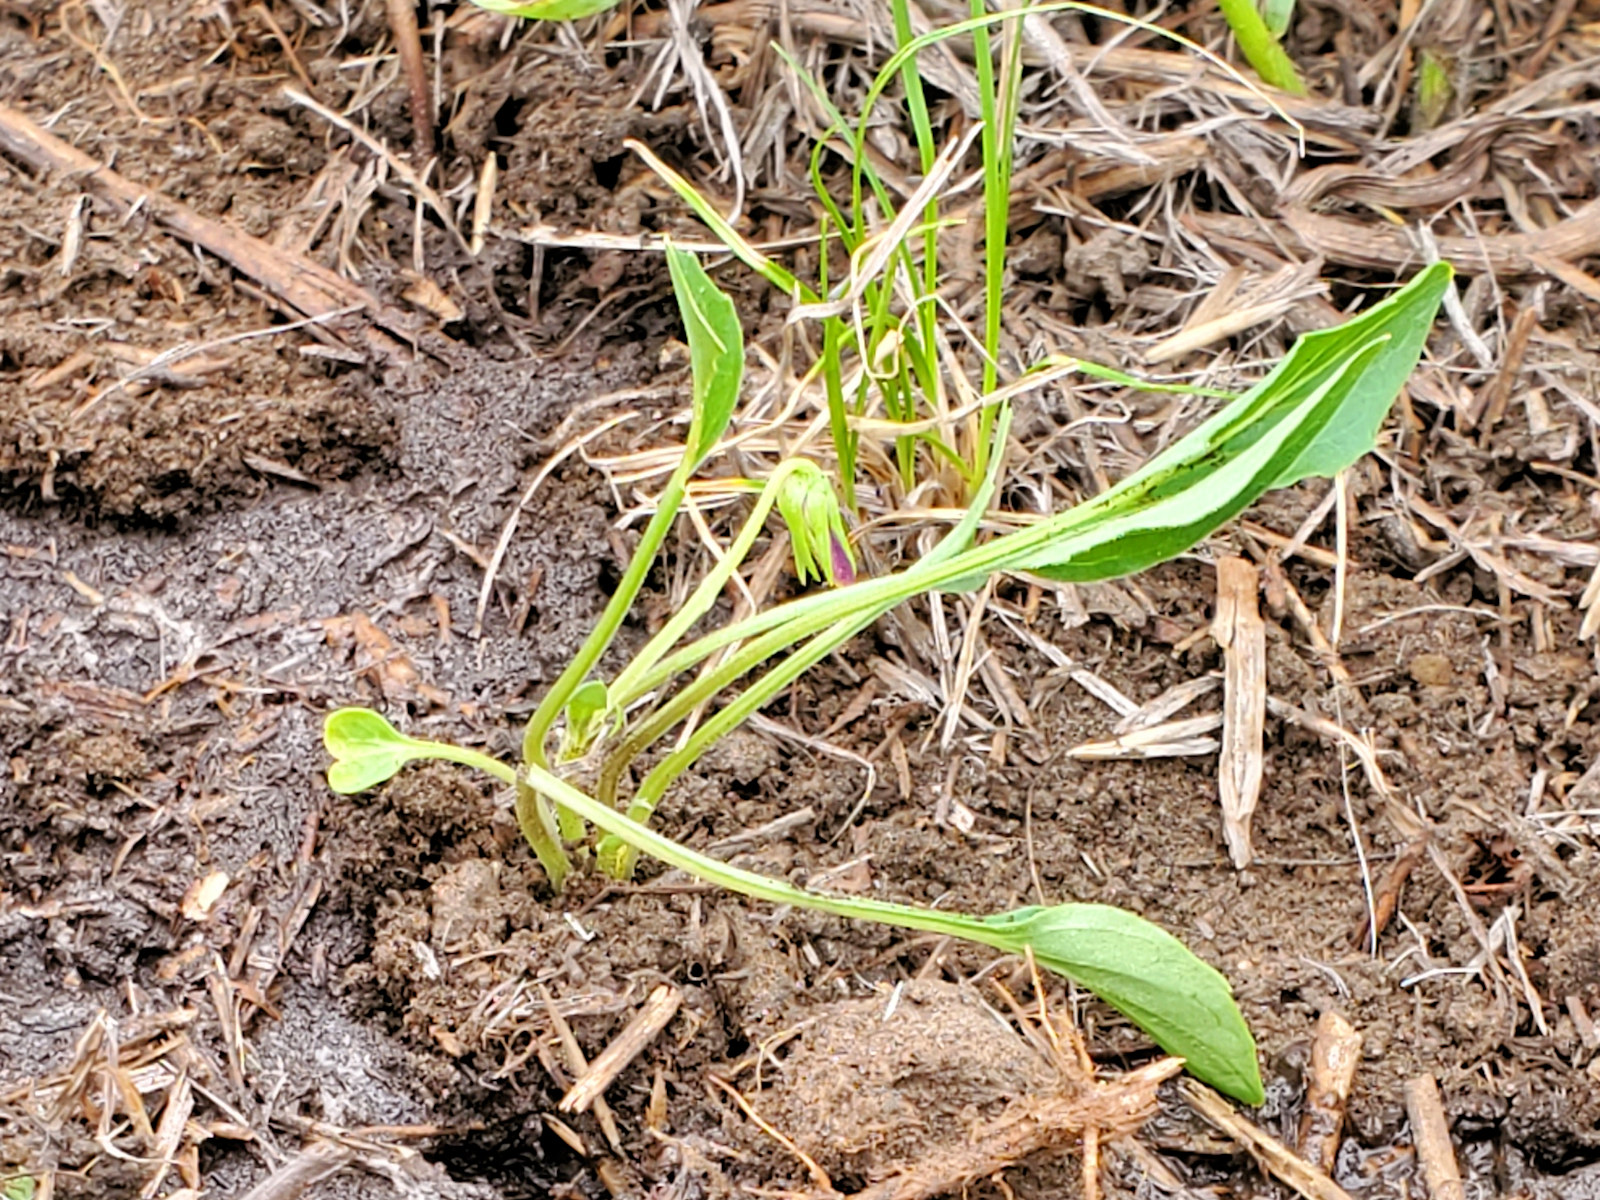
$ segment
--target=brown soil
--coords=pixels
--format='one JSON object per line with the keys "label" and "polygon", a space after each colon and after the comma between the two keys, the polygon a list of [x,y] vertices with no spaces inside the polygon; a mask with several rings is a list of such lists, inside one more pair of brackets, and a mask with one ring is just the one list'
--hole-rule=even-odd
{"label": "brown soil", "polygon": [[[279,89],[303,67],[322,104],[349,108],[395,147],[410,137],[402,86],[342,62],[387,45],[382,4],[356,5],[346,28],[303,25],[298,3],[268,6],[295,32],[296,68],[257,16],[165,2],[130,6],[112,31],[97,6],[0,5],[0,99],[137,180],[245,231],[308,251],[400,304],[416,254],[458,311],[439,328],[460,354],[402,369],[324,356],[240,278],[147,220],[0,159],[0,599],[7,625],[0,707],[0,1172],[55,1170],[58,1195],[137,1194],[147,1167],[103,1155],[92,1103],[41,1124],[27,1089],[71,1067],[103,1013],[126,1044],[161,1037],[194,1086],[198,1177],[214,1195],[238,1195],[282,1167],[315,1129],[365,1130],[359,1164],[314,1195],[687,1196],[809,1188],[803,1163],[740,1114],[706,1077],[735,1076],[758,1113],[847,1186],[882,1178],[1052,1083],[1034,1047],[985,1007],[996,995],[963,981],[993,965],[987,951],[744,902],[646,866],[636,887],[607,888],[587,874],[556,899],[517,834],[506,795],[463,771],[429,766],[353,801],[325,788],[319,721],[341,704],[378,705],[409,730],[513,753],[519,723],[583,637],[625,562],[612,491],[577,459],[555,472],[524,509],[480,640],[471,636],[485,559],[524,488],[587,400],[667,419],[685,383],[658,259],[572,249],[544,254],[501,236],[473,259],[431,218],[417,248],[410,197]],[[719,745],[668,798],[661,828],[702,847],[811,806],[811,823],[735,851],[739,864],[799,882],[849,863],[830,886],[975,913],[1070,899],[1121,905],[1162,924],[1229,975],[1261,1048],[1270,1097],[1258,1120],[1279,1134],[1296,1127],[1316,1016],[1337,1008],[1365,1037],[1339,1179],[1363,1198],[1418,1194],[1401,1086],[1419,1073],[1439,1078],[1463,1166],[1481,1195],[1600,1196],[1600,1057],[1577,1013],[1600,1014],[1600,939],[1593,826],[1558,835],[1528,807],[1536,771],[1551,807],[1595,808],[1579,777],[1600,761],[1595,659],[1568,600],[1528,605],[1472,557],[1418,580],[1450,547],[1418,544],[1376,463],[1357,471],[1341,659],[1357,686],[1337,691],[1292,615],[1267,613],[1271,693],[1371,736],[1401,801],[1438,824],[1443,862],[1417,865],[1374,955],[1360,943],[1366,907],[1352,821],[1378,882],[1406,847],[1379,800],[1335,745],[1273,717],[1251,868],[1228,865],[1210,757],[1084,764],[1064,750],[1107,733],[1117,716],[1059,669],[1064,655],[1140,703],[1213,669],[1211,553],[1191,555],[1124,584],[1048,595],[1031,625],[988,624],[987,643],[1026,700],[1033,728],[1011,728],[1003,754],[972,728],[942,755],[937,711],[888,684],[829,740],[879,763],[864,806],[860,768],[748,730]],[[501,154],[500,197],[514,219],[629,234],[660,203],[620,145],[634,135],[669,153],[698,127],[693,108],[628,107],[636,77],[591,71],[563,47],[468,24],[440,66],[452,106],[439,191],[468,180],[487,147]],[[1432,495],[1570,545],[1597,541],[1596,493],[1538,467],[1562,449],[1514,402],[1491,453],[1437,428],[1426,449]],[[550,1036],[552,1004],[592,1057],[664,979],[685,993],[680,1014],[607,1092],[623,1136],[617,1151],[592,1115],[554,1117],[566,1074]],[[768,713],[815,737],[836,723],[883,660],[924,661],[931,611],[916,604],[809,675]],[[1196,1187],[1285,1196],[1171,1097],[1146,1137]],[[1055,985],[1049,1002],[1077,1012],[1095,1059],[1111,1070],[1150,1061],[1153,1047],[1115,1014]],[[1514,907],[1516,939],[1547,1033],[1514,978],[1456,971],[1481,955],[1476,932]],[[1076,1167],[1053,1154],[972,1186],[982,1196],[1076,1195]],[[1504,562],[1565,598],[1580,592],[1587,566],[1507,544]],[[1289,536],[1327,490],[1317,481],[1267,498],[1251,518]],[[1329,626],[1331,571],[1294,560],[1288,577]],[[1567,301],[1573,354],[1597,348],[1587,311]],[[749,288],[748,324],[770,325],[772,297]],[[166,369],[155,357],[183,342],[217,344]],[[1587,440],[1560,459],[1582,478],[1597,467]],[[1149,1185],[1116,1163],[1105,1184],[1128,1196]],[[1116,290],[1136,285],[1150,261],[1123,255]],[[974,815],[966,833],[934,819],[952,801]],[[664,576],[627,641],[670,601]],[[331,178],[336,211],[318,217],[307,197]],[[198,909],[195,887],[218,871],[228,886]],[[1022,609],[1027,585],[1004,582],[995,602]],[[1027,975],[1005,966],[1000,977],[1031,1002]]]}

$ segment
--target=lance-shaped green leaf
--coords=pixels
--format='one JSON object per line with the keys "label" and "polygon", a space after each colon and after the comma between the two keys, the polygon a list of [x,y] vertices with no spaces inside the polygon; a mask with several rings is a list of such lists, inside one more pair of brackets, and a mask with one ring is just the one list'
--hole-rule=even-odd
{"label": "lance-shaped green leaf", "polygon": [[1194,1076],[1248,1103],[1261,1103],[1262,1093],[1254,1043],[1234,1003],[1227,981],[1169,934],[1142,918],[1106,906],[1069,904],[1049,908],[1033,907],[990,918],[811,891],[710,858],[651,830],[536,765],[525,765],[522,773],[484,754],[462,747],[406,737],[375,712],[344,708],[326,718],[324,741],[336,760],[327,773],[334,790],[351,794],[387,780],[409,760],[442,759],[482,769],[507,784],[520,783],[550,798],[625,844],[706,881],[758,899],[977,941],[1013,954],[1031,950],[1038,962],[1096,993],[1144,1029],[1165,1051],[1183,1057]]}
{"label": "lance-shaped green leaf", "polygon": [[999,944],[1018,953],[1030,948],[1038,962],[1088,988],[1147,1032],[1163,1050],[1185,1059],[1191,1074],[1250,1104],[1259,1106],[1265,1098],[1253,1041],[1224,976],[1192,953],[1175,937],[1148,921],[1117,908],[1092,903],[1027,908],[989,919],[985,924],[1002,932]]}
{"label": "lance-shaped green leaf", "polygon": [[1265,25],[1272,36],[1281,40],[1287,31],[1292,20],[1295,0],[1266,0],[1262,7],[1262,15]]}
{"label": "lance-shaped green leaf", "polygon": [[[545,763],[545,739],[555,721],[607,649],[625,619],[680,508],[691,475],[717,443],[726,428],[738,398],[743,369],[743,338],[734,303],[710,279],[695,255],[668,244],[667,259],[690,350],[692,379],[691,418],[685,454],[663,488],[655,510],[623,577],[590,635],[547,693],[529,720],[524,737],[524,759],[531,763]],[[562,830],[571,839],[582,832],[569,819]],[[523,810],[531,814],[540,802],[524,796]],[[531,839],[538,836],[538,830],[525,821],[524,832]],[[557,855],[548,849],[542,857],[555,861]]]}
{"label": "lance-shaped green leaf", "polygon": [[715,446],[729,422],[739,394],[744,362],[742,329],[733,301],[717,287],[694,254],[669,245],[666,251],[674,292],[686,330],[693,380],[693,409],[686,456],[691,468],[699,465]]}
{"label": "lance-shaped green leaf", "polygon": [[1384,417],[1416,363],[1452,271],[1441,262],[1420,273],[1402,291],[1342,326],[1302,336],[1274,371],[1187,436],[1107,492],[1029,531],[1002,569],[1031,570],[1054,578],[1082,581],[1126,575],[1183,552],[1270,490],[1310,477],[1335,475],[1372,448]]}
{"label": "lance-shaped green leaf", "polygon": [[1339,370],[1339,364],[1357,348],[1379,337],[1387,339],[1375,357],[1348,381],[1338,420],[1326,426],[1295,460],[1286,464],[1270,487],[1284,487],[1312,476],[1332,477],[1372,449],[1383,421],[1400,390],[1416,366],[1440,304],[1453,276],[1453,267],[1441,261],[1422,270],[1394,295],[1340,326],[1303,335],[1278,367],[1241,400],[1270,384],[1290,395]]}

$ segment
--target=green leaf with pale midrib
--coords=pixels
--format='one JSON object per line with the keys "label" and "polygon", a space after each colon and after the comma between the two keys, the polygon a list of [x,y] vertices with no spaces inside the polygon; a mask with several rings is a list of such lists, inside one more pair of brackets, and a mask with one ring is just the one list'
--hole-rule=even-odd
{"label": "green leaf with pale midrib", "polygon": [[615,6],[619,0],[472,0],[478,7],[501,14],[537,20],[566,21],[576,20],[603,12]]}
{"label": "green leaf with pale midrib", "polygon": [[744,362],[742,327],[733,301],[716,286],[695,255],[669,244],[667,257],[675,294],[684,321],[690,353],[694,389],[692,421],[686,445],[686,461],[697,467],[712,450],[728,425],[739,395]]}
{"label": "green leaf with pale midrib", "polygon": [[1040,963],[1080,984],[1130,1018],[1168,1053],[1184,1058],[1191,1073],[1247,1103],[1258,1106],[1265,1098],[1253,1039],[1237,1007],[1227,978],[1189,951],[1181,941],[1147,920],[1115,907],[1092,904],[1069,904],[1046,908],[1032,907],[989,919],[1018,953],[1026,946]]}

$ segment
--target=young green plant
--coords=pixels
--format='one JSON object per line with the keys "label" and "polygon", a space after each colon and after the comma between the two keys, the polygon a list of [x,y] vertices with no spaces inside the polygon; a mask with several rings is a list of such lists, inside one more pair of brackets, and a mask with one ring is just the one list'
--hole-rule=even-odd
{"label": "young green plant", "polygon": [[1253,1042],[1224,977],[1157,926],[1123,910],[1093,903],[1029,907],[987,918],[805,890],[704,856],[636,823],[543,769],[525,766],[521,772],[489,756],[448,744],[423,741],[403,736],[378,714],[362,709],[343,709],[329,715],[324,740],[335,761],[327,773],[331,788],[350,795],[382,784],[409,761],[439,759],[473,766],[509,785],[530,786],[643,852],[704,881],[764,901],[974,941],[1014,955],[1031,951],[1039,963],[1080,983],[1133,1020],[1167,1052],[1182,1057],[1193,1075],[1249,1104],[1260,1104],[1265,1099]]}
{"label": "young green plant", "polygon": [[[618,626],[616,620],[578,656],[584,670],[564,672],[519,770],[464,747],[410,739],[365,709],[342,709],[327,721],[331,787],[348,794],[378,785],[413,759],[437,758],[481,768],[517,789],[519,822],[535,851],[558,834],[526,796],[605,832],[600,861],[621,877],[642,852],[718,885],[761,899],[956,936],[1015,952],[1026,950],[1118,1007],[1201,1078],[1253,1103],[1262,1096],[1252,1042],[1223,979],[1164,932],[1131,915],[1091,904],[1036,908],[985,918],[810,892],[710,860],[654,832],[645,823],[669,785],[713,742],[769,701],[812,664],[907,598],[933,591],[970,590],[998,571],[1024,571],[1064,580],[1101,579],[1138,571],[1188,549],[1267,490],[1343,469],[1373,446],[1379,425],[1416,360],[1452,272],[1440,263],[1422,272],[1404,289],[1343,326],[1303,337],[1269,375],[1141,469],[1098,497],[1041,522],[973,544],[996,486],[1009,426],[1009,409],[998,410],[989,468],[970,510],[935,549],[900,574],[846,583],[732,622],[673,651],[731,578],[775,504],[788,518],[806,563],[840,583],[850,579],[841,519],[814,466],[786,462],[766,483],[744,528],[682,610],[608,686],[586,678]],[[736,324],[712,298],[715,287],[692,257],[673,250],[674,281],[686,310],[695,383],[689,458],[699,461],[713,448],[732,406],[715,384],[733,370],[722,358],[741,353]],[[625,814],[616,810],[623,773],[638,755],[746,675],[767,668],[646,774]],[[564,709],[568,725],[560,759],[603,753],[595,795],[581,790],[549,767],[543,739]],[[653,559],[661,539],[643,541],[635,561]],[[698,666],[700,673],[674,693],[671,681]],[[629,720],[629,712],[654,694],[657,702]]]}
{"label": "young green plant", "polygon": [[[628,613],[681,506],[689,479],[714,449],[734,410],[743,376],[743,334],[732,301],[715,286],[693,255],[668,247],[668,262],[689,346],[694,391],[685,454],[669,480],[624,575],[593,631],[530,718],[524,736],[523,755],[528,764],[547,767],[547,739],[560,714],[571,706],[564,759],[582,753],[582,736],[598,730],[598,717],[606,708],[604,688],[586,679],[611,644]],[[582,823],[558,810],[553,816],[548,800],[526,784],[518,784],[517,819],[553,884],[559,891],[571,866],[562,842],[579,840],[584,834]]]}
{"label": "young green plant", "polygon": [[[998,452],[1004,445],[1010,414],[1001,408],[995,436],[996,459],[968,514],[934,550],[903,572],[804,597],[718,629],[662,658],[655,643],[608,688],[611,724],[621,727],[624,712],[654,693],[658,701],[624,728],[599,768],[596,796],[614,806],[627,770],[637,756],[752,670],[766,670],[647,773],[628,806],[631,818],[646,822],[671,784],[712,742],[768,702],[809,667],[906,599],[928,592],[970,590],[996,572],[1022,572],[1078,582],[1128,575],[1184,552],[1266,492],[1313,475],[1332,476],[1372,447],[1379,424],[1416,360],[1451,273],[1447,265],[1429,267],[1399,293],[1337,329],[1304,336],[1267,377],[1121,483],[1082,505],[974,547],[971,540],[995,486]],[[669,696],[661,692],[676,676],[727,650],[726,656]],[[629,854],[612,841],[602,844],[602,861],[622,875],[633,865]]]}

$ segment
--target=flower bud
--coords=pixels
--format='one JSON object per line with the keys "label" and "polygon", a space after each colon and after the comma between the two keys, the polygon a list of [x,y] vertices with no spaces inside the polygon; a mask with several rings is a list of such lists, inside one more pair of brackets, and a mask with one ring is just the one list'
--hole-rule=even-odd
{"label": "flower bud", "polygon": [[790,532],[797,576],[802,583],[825,579],[833,586],[843,586],[855,582],[855,566],[837,496],[826,472],[808,459],[796,462],[780,488],[777,506]]}

